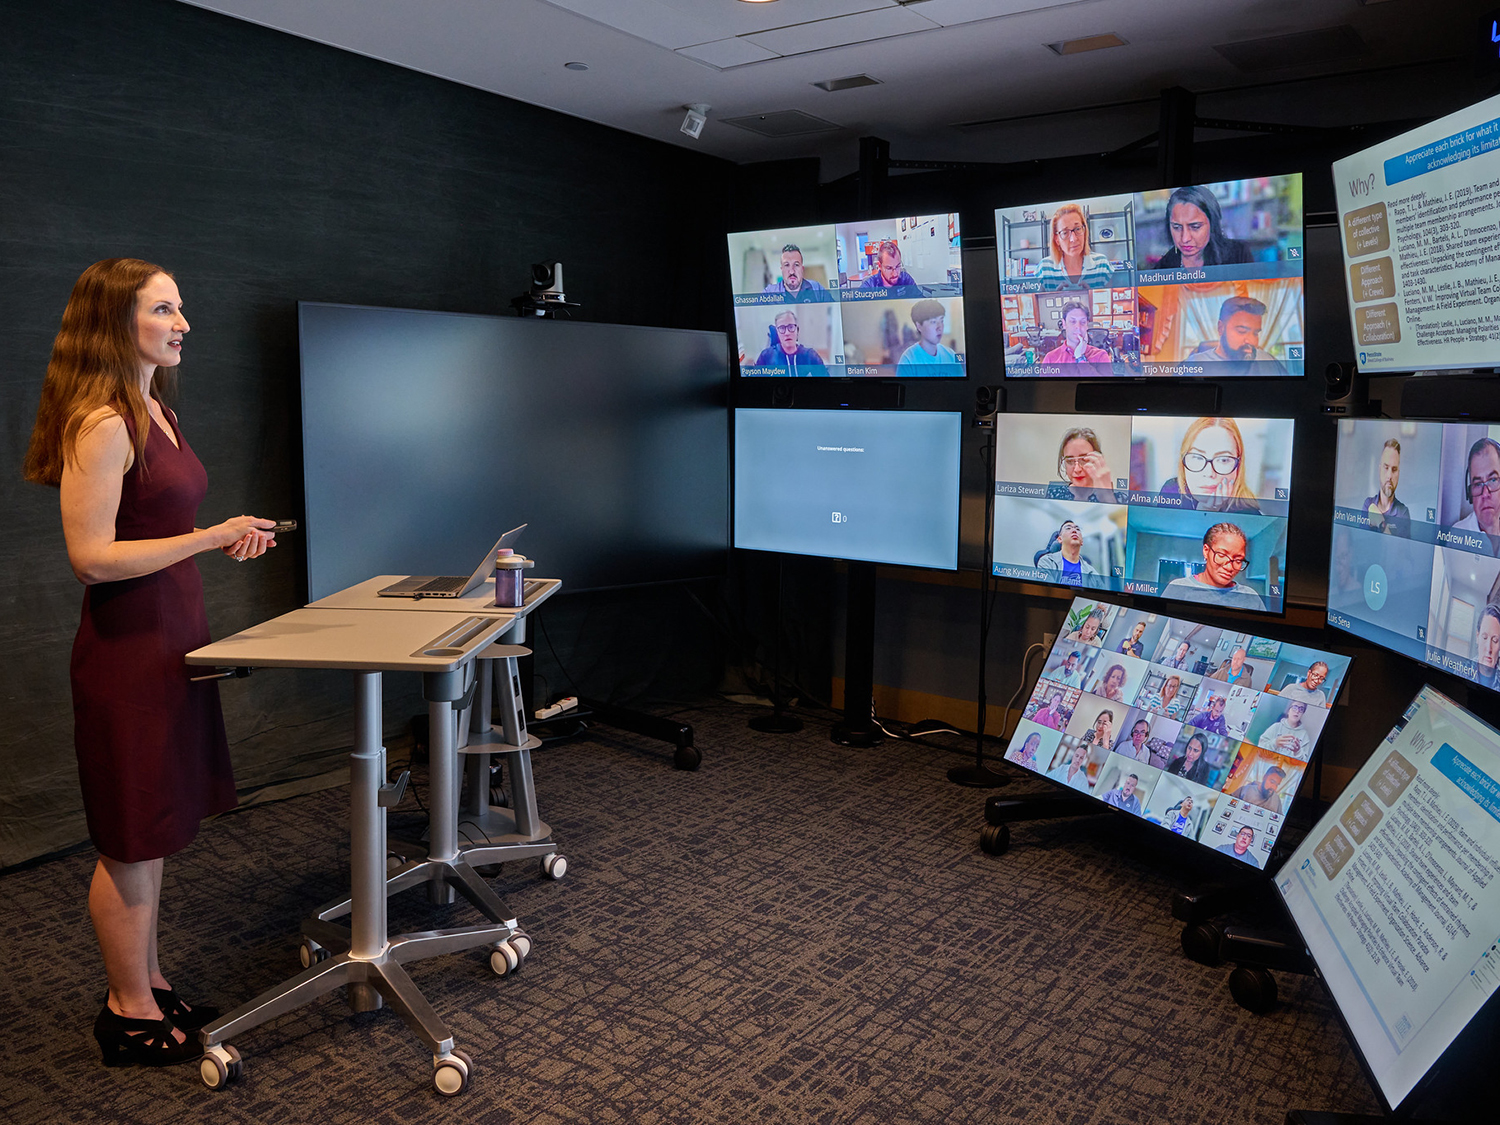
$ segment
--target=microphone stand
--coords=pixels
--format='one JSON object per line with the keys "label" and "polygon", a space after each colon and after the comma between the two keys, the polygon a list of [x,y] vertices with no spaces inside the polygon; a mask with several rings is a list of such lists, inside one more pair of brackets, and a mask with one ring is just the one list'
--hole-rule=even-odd
{"label": "microphone stand", "polygon": [[994,482],[994,468],[996,453],[995,433],[992,428],[984,452],[986,490],[983,551],[985,560],[980,588],[979,646],[975,760],[973,765],[952,768],[946,773],[952,783],[975,788],[995,788],[1005,785],[1010,779],[986,767],[983,752],[984,736],[987,716],[986,665],[990,617],[990,594],[992,575],[993,526],[995,493]]}

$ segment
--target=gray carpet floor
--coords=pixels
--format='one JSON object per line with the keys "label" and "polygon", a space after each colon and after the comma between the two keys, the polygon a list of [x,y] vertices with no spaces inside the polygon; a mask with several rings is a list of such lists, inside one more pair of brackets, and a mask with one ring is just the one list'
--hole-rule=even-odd
{"label": "gray carpet floor", "polygon": [[[353,1016],[337,994],[238,1038],[245,1076],[221,1094],[204,1089],[194,1067],[105,1070],[90,1033],[104,985],[85,905],[92,851],[0,877],[4,967],[0,995],[8,1029],[0,1043],[0,1120],[18,1125],[59,1122],[581,1123],[830,1122],[1280,1123],[1288,1107],[1374,1112],[1374,1099],[1329,1005],[1313,980],[1281,977],[1282,1007],[1260,1018],[1238,1009],[1226,990],[1227,971],[1184,959],[1168,901],[1178,883],[1170,859],[1108,817],[1017,826],[1013,850],[995,858],[978,849],[984,793],[949,784],[944,771],[965,759],[942,747],[890,741],[868,751],[836,747],[816,721],[798,735],[759,735],[744,726],[753,709],[718,702],[678,716],[695,725],[705,761],[696,773],[673,771],[668,749],[605,729],[535,755],[540,807],[571,867],[561,882],[542,879],[534,862],[506,865],[493,882],[537,944],[521,973],[497,979],[480,950],[415,963],[410,973],[478,1064],[470,1091],[448,1100],[432,1091],[430,1056],[390,1010]],[[206,824],[193,846],[166,863],[162,959],[181,992],[230,1007],[296,971],[297,920],[310,907],[341,892],[347,875],[346,790],[335,789],[243,810]],[[391,901],[391,932],[480,921],[468,906],[430,907],[419,889]],[[392,823],[421,823],[409,795]]]}

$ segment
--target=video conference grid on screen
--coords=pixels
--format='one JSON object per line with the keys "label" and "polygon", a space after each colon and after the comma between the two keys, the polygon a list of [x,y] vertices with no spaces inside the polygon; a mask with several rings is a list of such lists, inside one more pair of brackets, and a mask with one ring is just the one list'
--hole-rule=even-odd
{"label": "video conference grid on screen", "polygon": [[961,378],[965,376],[965,337],[959,215],[953,213],[735,233],[728,236],[740,374],[751,377],[810,377]]}
{"label": "video conference grid on screen", "polygon": [[734,410],[734,547],[853,560],[956,570],[958,561],[962,414],[956,412],[769,409]]}
{"label": "video conference grid on screen", "polygon": [[1500,439],[1500,425],[1483,423],[1425,423],[1400,420],[1364,419],[1339,421],[1328,603],[1329,623],[1491,690],[1500,690]]}
{"label": "video conference grid on screen", "polygon": [[1430,687],[1424,687],[1394,728],[1280,870],[1276,885],[1385,1102],[1398,1108],[1500,984],[1500,893],[1500,734]]}
{"label": "video conference grid on screen", "polygon": [[1500,321],[1493,315],[1497,292],[1493,246],[1496,223],[1500,220],[1500,99],[1498,95],[1332,164],[1358,369],[1367,373],[1485,367],[1500,365]]}
{"label": "video conference grid on screen", "polygon": [[1245,864],[1264,867],[1347,672],[1350,658],[1082,597],[1075,599],[1011,740],[1005,758]]}
{"label": "video conference grid on screen", "polygon": [[998,577],[1164,597],[1219,607],[1281,613],[1283,603],[1294,424],[1291,419],[1055,414],[1001,414],[996,419],[995,508],[992,573]]}
{"label": "video conference grid on screen", "polygon": [[996,233],[1007,377],[1194,376],[1299,376],[1304,373],[1303,208],[1301,174],[1294,174],[1069,200],[996,210]]}

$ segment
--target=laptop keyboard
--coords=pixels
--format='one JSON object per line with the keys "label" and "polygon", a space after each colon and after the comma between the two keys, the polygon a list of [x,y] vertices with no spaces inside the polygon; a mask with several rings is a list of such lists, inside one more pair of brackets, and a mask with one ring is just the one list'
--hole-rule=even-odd
{"label": "laptop keyboard", "polygon": [[417,592],[424,593],[440,593],[449,592],[456,593],[462,590],[468,581],[468,577],[458,576],[444,576],[434,578],[424,583],[419,587]]}

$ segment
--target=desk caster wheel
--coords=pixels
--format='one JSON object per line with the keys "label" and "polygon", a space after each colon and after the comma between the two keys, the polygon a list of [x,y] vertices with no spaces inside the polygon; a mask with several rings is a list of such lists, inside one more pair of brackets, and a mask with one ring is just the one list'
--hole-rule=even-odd
{"label": "desk caster wheel", "polygon": [[1256,1015],[1263,1015],[1272,1011],[1277,1005],[1277,984],[1270,971],[1260,967],[1241,967],[1236,968],[1229,976],[1229,987],[1233,998],[1239,1006]]}
{"label": "desk caster wheel", "polygon": [[454,1048],[450,1055],[434,1056],[434,1086],[438,1093],[446,1097],[455,1096],[467,1090],[473,1070],[473,1059],[462,1049]]}
{"label": "desk caster wheel", "polygon": [[243,1063],[240,1054],[231,1044],[220,1044],[206,1049],[200,1061],[200,1077],[208,1088],[216,1091],[224,1089],[229,1083],[238,1080],[242,1073]]}
{"label": "desk caster wheel", "polygon": [[523,964],[531,949],[531,938],[518,930],[510,939],[497,943],[490,954],[490,966],[497,976],[505,976],[518,970]]}
{"label": "desk caster wheel", "polygon": [[1223,929],[1217,922],[1208,921],[1184,927],[1180,939],[1183,952],[1188,959],[1206,966],[1215,967],[1224,963],[1220,952],[1220,945],[1224,935]]}
{"label": "desk caster wheel", "polygon": [[982,850],[989,855],[1001,855],[1008,851],[1011,843],[1011,836],[1009,824],[992,825],[986,824],[982,829],[980,835],[980,845]]}
{"label": "desk caster wheel", "polygon": [[331,957],[329,951],[310,938],[303,938],[299,946],[299,960],[305,970]]}
{"label": "desk caster wheel", "polygon": [[541,861],[541,871],[543,875],[555,881],[563,878],[567,869],[567,863],[566,858],[554,852],[543,857]]}
{"label": "desk caster wheel", "polygon": [[674,767],[679,770],[696,771],[701,763],[701,754],[694,746],[678,747],[674,755]]}

